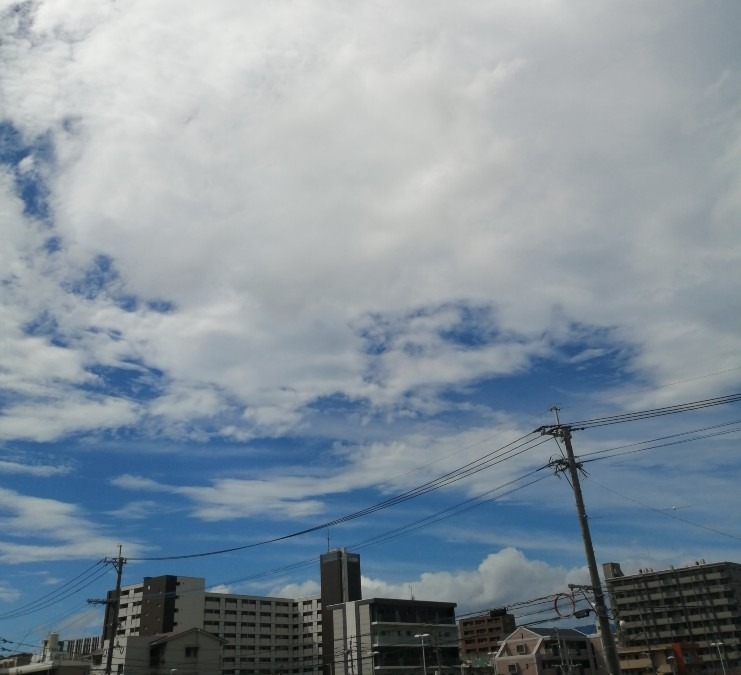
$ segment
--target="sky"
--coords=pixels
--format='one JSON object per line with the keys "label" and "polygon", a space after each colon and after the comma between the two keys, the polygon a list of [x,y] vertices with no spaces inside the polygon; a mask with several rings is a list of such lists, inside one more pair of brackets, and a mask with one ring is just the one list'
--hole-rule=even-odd
{"label": "sky", "polygon": [[[552,436],[532,432],[559,419],[566,424],[741,393],[741,4],[733,0],[465,0],[453,3],[434,0],[209,0],[0,0],[0,635],[9,649],[36,647],[50,630],[68,637],[101,634],[103,610],[87,603],[115,586],[114,568],[99,561],[124,555],[123,584],[162,574],[206,577],[207,586],[239,593],[296,597],[318,593],[318,556],[329,548],[344,547],[361,553],[364,597],[411,597],[457,602],[459,614],[527,602],[589,581],[571,486],[549,463],[564,451]],[[583,466],[582,486],[598,563],[620,561],[625,571],[727,560],[741,562],[738,484],[741,407],[739,402],[573,431],[574,450]]]}

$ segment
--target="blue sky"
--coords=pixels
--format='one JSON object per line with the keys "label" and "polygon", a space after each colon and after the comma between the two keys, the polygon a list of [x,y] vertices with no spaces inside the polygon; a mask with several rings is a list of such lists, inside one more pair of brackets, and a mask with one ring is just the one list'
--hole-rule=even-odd
{"label": "blue sky", "polygon": [[[243,593],[303,595],[318,591],[317,557],[329,544],[361,551],[365,594],[451,600],[466,612],[539,598],[588,581],[570,487],[545,467],[560,451],[555,441],[534,436],[521,452],[447,487],[341,524],[269,544],[250,546],[333,522],[454,471],[552,422],[553,405],[566,423],[741,392],[741,109],[740,6],[734,2],[375,2],[215,2],[32,0],[0,4],[0,313],[0,638],[32,646],[53,629],[68,637],[100,633],[101,611],[84,603],[115,585],[112,570],[62,601],[65,583],[123,546],[126,583],[165,573],[206,577],[209,585]],[[583,487],[599,562],[620,561],[626,570],[738,558],[741,529],[737,491],[739,403],[574,433],[574,446],[589,461]],[[163,558],[249,546],[229,554],[171,560]],[[55,591],[60,602],[22,609]]]}

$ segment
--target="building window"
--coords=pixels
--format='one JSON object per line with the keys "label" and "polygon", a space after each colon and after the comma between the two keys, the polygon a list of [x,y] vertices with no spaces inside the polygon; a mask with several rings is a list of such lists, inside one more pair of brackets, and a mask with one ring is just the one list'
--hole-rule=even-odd
{"label": "building window", "polygon": [[508,667],[508,672],[512,674],[516,674],[518,671],[518,666],[515,664],[510,664]]}
{"label": "building window", "polygon": [[188,658],[197,658],[198,654],[198,646],[186,646],[185,649],[185,657]]}

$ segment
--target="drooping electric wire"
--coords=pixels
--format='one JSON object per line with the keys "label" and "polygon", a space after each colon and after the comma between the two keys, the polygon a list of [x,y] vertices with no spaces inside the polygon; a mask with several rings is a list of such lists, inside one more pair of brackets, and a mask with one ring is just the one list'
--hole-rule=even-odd
{"label": "drooping electric wire", "polygon": [[127,558],[132,561],[155,561],[189,559],[218,555],[252,548],[289,539],[322,530],[360,518],[407,501],[462,480],[482,471],[521,454],[538,445],[536,437],[528,441],[523,441],[534,434],[529,433],[485,455],[439,477],[388,499],[347,515],[288,534],[240,546],[211,551],[169,556]]}

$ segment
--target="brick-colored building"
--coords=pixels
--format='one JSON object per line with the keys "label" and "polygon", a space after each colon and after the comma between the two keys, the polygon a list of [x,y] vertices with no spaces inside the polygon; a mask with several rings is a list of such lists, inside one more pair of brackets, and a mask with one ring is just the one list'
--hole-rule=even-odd
{"label": "brick-colored building", "polygon": [[501,609],[491,610],[483,614],[460,619],[458,623],[460,636],[460,655],[463,662],[475,666],[484,665],[491,661],[498,650],[502,641],[516,629],[515,617],[503,608]]}

